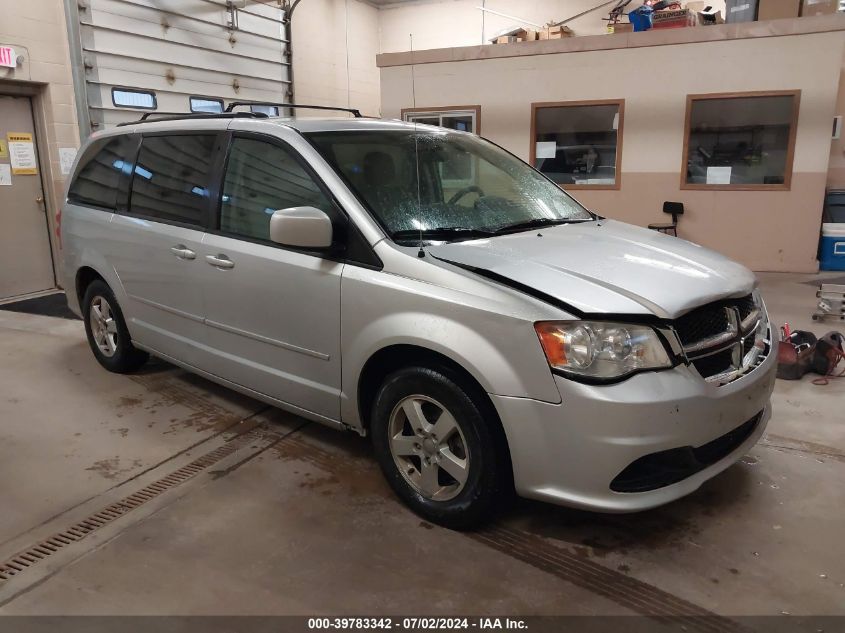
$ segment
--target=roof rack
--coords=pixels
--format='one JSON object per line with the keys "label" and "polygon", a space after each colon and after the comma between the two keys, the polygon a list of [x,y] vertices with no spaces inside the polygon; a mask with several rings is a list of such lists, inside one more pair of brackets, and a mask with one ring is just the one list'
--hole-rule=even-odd
{"label": "roof rack", "polygon": [[226,109],[227,114],[233,112],[234,108],[242,106],[268,106],[286,108],[297,108],[336,111],[341,111],[351,113],[357,118],[363,118],[360,110],[353,108],[336,107],[332,106],[317,105],[295,104],[275,102],[251,101],[236,101],[229,103]]}
{"label": "roof rack", "polygon": [[[205,112],[194,113],[158,112],[152,111],[143,114],[140,119],[118,123],[116,127],[128,126],[148,122],[171,121],[189,119],[217,119],[222,118],[226,119],[239,118],[268,118],[265,113],[253,112],[241,112],[203,113]],[[150,117],[158,117],[154,119],[150,119]]]}

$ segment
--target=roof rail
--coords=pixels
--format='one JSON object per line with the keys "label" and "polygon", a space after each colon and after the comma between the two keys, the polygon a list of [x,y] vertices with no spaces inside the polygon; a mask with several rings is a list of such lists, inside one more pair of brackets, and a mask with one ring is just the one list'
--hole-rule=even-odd
{"label": "roof rail", "polygon": [[233,112],[235,107],[246,106],[268,106],[286,108],[297,108],[336,111],[341,111],[351,113],[357,118],[363,118],[360,110],[353,108],[336,107],[332,106],[316,105],[296,104],[276,102],[250,101],[233,101],[226,107],[226,113]]}
{"label": "roof rail", "polygon": [[[242,118],[268,118],[265,113],[251,112],[238,112],[206,113],[202,112],[198,113],[189,113],[159,112],[151,111],[143,114],[140,119],[118,123],[117,127],[129,126],[142,123],[148,122],[171,121],[176,120],[214,119],[225,118],[223,119]],[[158,117],[154,119],[150,119],[150,117]]]}

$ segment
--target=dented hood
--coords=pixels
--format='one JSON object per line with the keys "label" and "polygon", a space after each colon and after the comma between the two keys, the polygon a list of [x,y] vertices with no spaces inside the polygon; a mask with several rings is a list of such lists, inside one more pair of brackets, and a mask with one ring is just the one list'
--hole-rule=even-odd
{"label": "dented hood", "polygon": [[653,231],[614,221],[567,224],[485,239],[443,244],[429,247],[430,254],[442,260],[488,273],[552,297],[585,314],[651,314],[664,318],[674,318],[700,305],[723,298],[741,296],[751,292],[756,282],[753,273],[743,266],[707,248]]}

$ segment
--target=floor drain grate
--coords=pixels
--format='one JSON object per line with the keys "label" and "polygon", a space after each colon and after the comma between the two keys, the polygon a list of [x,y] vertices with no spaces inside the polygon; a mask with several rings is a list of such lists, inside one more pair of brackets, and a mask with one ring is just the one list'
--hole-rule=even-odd
{"label": "floor drain grate", "polygon": [[102,509],[59,533],[53,535],[0,563],[0,581],[6,581],[18,575],[49,557],[66,546],[76,542],[172,488],[181,484],[215,463],[230,455],[247,443],[264,438],[265,432],[259,428],[240,435],[218,448],[203,455],[187,465]]}

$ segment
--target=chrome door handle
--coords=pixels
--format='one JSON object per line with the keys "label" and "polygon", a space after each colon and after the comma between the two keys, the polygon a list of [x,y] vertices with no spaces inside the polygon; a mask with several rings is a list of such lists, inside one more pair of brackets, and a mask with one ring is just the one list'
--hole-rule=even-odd
{"label": "chrome door handle", "polygon": [[182,244],[178,244],[170,249],[173,254],[177,257],[182,259],[191,260],[196,259],[196,253],[188,248]]}
{"label": "chrome door handle", "polygon": [[224,255],[210,255],[206,256],[206,261],[211,265],[218,268],[223,269],[231,269],[235,266],[234,262],[229,259]]}

